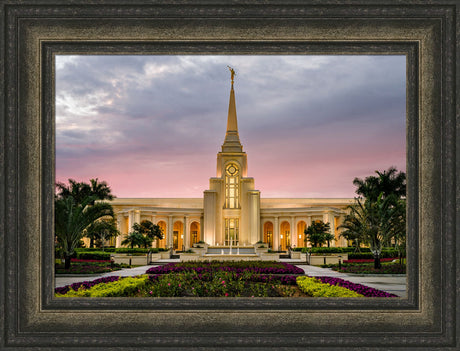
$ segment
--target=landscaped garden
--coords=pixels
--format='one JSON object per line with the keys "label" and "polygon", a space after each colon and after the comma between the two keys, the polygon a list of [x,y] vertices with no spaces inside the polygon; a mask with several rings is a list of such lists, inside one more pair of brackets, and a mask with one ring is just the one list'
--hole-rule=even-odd
{"label": "landscaped garden", "polygon": [[389,259],[382,259],[381,266],[380,268],[376,269],[372,260],[360,259],[362,260],[351,260],[345,261],[341,264],[334,264],[320,265],[324,268],[327,268],[344,273],[365,274],[406,274],[406,267],[405,258],[400,264],[399,260]]}
{"label": "landscaped garden", "polygon": [[71,259],[71,264],[69,269],[65,269],[65,264],[60,260],[56,260],[55,269],[55,274],[80,274],[84,275],[89,274],[94,274],[105,273],[114,271],[129,267],[128,265],[112,263],[110,260],[103,260],[81,259]]}
{"label": "landscaped garden", "polygon": [[186,262],[182,263],[173,263],[148,269],[145,275],[125,278],[112,277],[102,278],[91,282],[87,281],[55,289],[56,296],[73,297],[221,297],[396,297],[391,294],[358,284],[335,278],[323,277],[312,278],[304,275],[304,271],[297,267],[286,263],[270,262]]}

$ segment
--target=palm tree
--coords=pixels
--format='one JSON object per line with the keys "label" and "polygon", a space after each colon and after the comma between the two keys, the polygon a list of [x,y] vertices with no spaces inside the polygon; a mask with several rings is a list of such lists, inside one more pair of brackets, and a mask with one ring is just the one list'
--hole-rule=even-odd
{"label": "palm tree", "polygon": [[96,196],[98,200],[112,200],[115,196],[111,194],[111,190],[108,186],[107,182],[105,181],[99,182],[97,177],[96,179],[90,179],[90,189],[91,195],[95,195]]}
{"label": "palm tree", "polygon": [[57,198],[63,198],[71,196],[73,197],[75,202],[80,203],[89,196],[93,196],[93,203],[98,200],[111,200],[115,197],[111,194],[111,190],[106,181],[99,182],[97,177],[96,179],[90,179],[90,184],[83,182],[78,182],[73,179],[68,179],[69,186],[61,182],[56,183],[57,193]]}
{"label": "palm tree", "polygon": [[305,242],[309,240],[313,247],[320,246],[326,242],[328,242],[328,248],[329,246],[329,242],[335,238],[330,232],[330,223],[325,223],[322,221],[316,221],[306,228],[304,232],[305,236]]}
{"label": "palm tree", "polygon": [[76,202],[72,195],[64,198],[57,198],[55,202],[55,231],[58,242],[63,249],[65,260],[65,269],[70,269],[70,258],[83,236],[85,230],[94,222],[106,216],[113,216],[113,210],[111,205],[107,203],[101,202],[91,205],[94,201],[94,197],[88,197],[83,199],[81,203]]}
{"label": "palm tree", "polygon": [[137,231],[132,231],[134,232],[129,233],[127,237],[120,243],[123,245],[129,245],[132,249],[135,246],[141,247],[142,246],[146,248],[152,243],[152,239],[149,238],[141,234],[141,233]]}
{"label": "palm tree", "polygon": [[398,172],[395,167],[391,167],[387,170],[382,172],[376,171],[374,172],[379,176],[369,176],[364,179],[356,178],[353,180],[353,184],[357,186],[356,193],[372,201],[376,201],[380,193],[384,198],[392,194],[396,195],[398,198],[405,197],[406,193],[406,176],[404,172]]}
{"label": "palm tree", "polygon": [[346,229],[341,235],[345,237],[350,236],[355,237],[356,239],[369,245],[374,257],[374,268],[380,268],[380,256],[382,249],[384,243],[390,241],[391,239],[405,234],[405,207],[400,204],[405,201],[398,199],[396,195],[392,194],[384,198],[382,192],[374,203],[368,199],[355,198],[355,204],[349,206],[350,214],[346,216],[343,224],[338,227]]}

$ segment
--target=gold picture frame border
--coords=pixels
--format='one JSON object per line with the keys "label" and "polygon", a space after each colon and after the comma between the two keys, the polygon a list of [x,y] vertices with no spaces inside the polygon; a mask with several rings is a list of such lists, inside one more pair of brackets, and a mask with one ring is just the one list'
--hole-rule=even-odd
{"label": "gold picture frame border", "polygon": [[[122,1],[98,2],[77,1],[65,6],[45,0],[19,3],[4,1],[1,6],[5,26],[1,30],[5,79],[2,90],[5,103],[0,126],[4,140],[0,212],[5,240],[0,242],[4,268],[1,272],[1,346],[5,348],[58,349],[73,347],[98,349],[205,348],[296,348],[327,349],[349,347],[354,349],[416,347],[454,348],[458,344],[457,297],[456,232],[457,171],[456,144],[456,71],[458,2],[448,0],[439,5],[423,1],[409,1],[395,5],[378,5],[370,1],[337,2],[295,1],[285,2],[267,1],[261,6],[248,1],[222,2],[161,2],[123,5]],[[263,53],[272,52],[289,53],[304,47],[306,53],[377,53],[385,44],[392,55],[399,46],[409,59],[408,82],[408,199],[409,239],[413,239],[409,253],[408,298],[395,300],[311,299],[311,303],[295,299],[152,299],[57,299],[52,296],[52,266],[53,248],[51,235],[54,174],[54,126],[53,55],[74,46],[76,53],[121,53],[130,45],[147,54],[149,45],[157,48],[164,44],[168,53],[212,52],[220,45],[234,46],[238,52],[256,53],[259,44]],[[172,49],[181,45],[183,51]]]}

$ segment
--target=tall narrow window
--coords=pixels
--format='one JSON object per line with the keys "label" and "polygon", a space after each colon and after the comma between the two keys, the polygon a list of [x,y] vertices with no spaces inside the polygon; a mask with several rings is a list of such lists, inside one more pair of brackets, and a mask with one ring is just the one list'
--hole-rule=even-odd
{"label": "tall narrow window", "polygon": [[231,244],[235,246],[238,245],[239,241],[239,219],[237,218],[226,218],[225,221],[225,245],[229,245]]}
{"label": "tall narrow window", "polygon": [[237,164],[231,163],[226,167],[225,182],[225,203],[224,208],[239,208],[239,170]]}

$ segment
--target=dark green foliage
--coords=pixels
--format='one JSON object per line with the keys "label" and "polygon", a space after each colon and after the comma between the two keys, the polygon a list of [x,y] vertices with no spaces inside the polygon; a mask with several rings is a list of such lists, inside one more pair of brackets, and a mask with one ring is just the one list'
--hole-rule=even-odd
{"label": "dark green foliage", "polygon": [[163,234],[162,230],[159,226],[154,224],[151,221],[145,220],[139,224],[135,223],[133,226],[133,230],[138,232],[148,237],[153,240],[156,239],[163,239]]}
{"label": "dark green foliage", "polygon": [[[373,253],[371,252],[362,252],[358,253],[349,253],[348,255],[348,259],[373,259],[375,258]],[[386,250],[382,250],[379,256],[381,258],[397,258],[398,256],[398,251],[396,250],[390,250],[392,251]]]}
{"label": "dark green foliage", "polygon": [[313,247],[321,246],[323,244],[327,242],[329,247],[330,240],[334,240],[334,236],[330,232],[330,223],[325,223],[321,221],[316,221],[306,228],[304,232],[305,236],[305,242],[309,240]]}
{"label": "dark green foliage", "polygon": [[99,182],[97,177],[96,179],[90,179],[90,184],[83,182],[78,182],[73,179],[68,179],[69,185],[59,182],[56,184],[57,192],[57,197],[61,198],[65,198],[72,197],[76,203],[82,203],[85,199],[89,197],[93,197],[93,201],[89,204],[93,205],[96,200],[111,200],[115,197],[111,194],[111,190],[105,181]]}
{"label": "dark green foliage", "polygon": [[55,197],[55,232],[57,243],[66,261],[65,266],[66,270],[70,268],[70,259],[76,248],[80,246],[81,240],[87,229],[96,221],[113,218],[113,210],[110,204],[97,200],[113,199],[111,191],[106,182],[99,182],[98,179],[91,179],[89,184],[82,182],[77,182],[73,179],[69,179],[69,186],[62,183],[56,183],[57,193]]}
{"label": "dark green foliage", "polygon": [[147,247],[150,242],[151,245],[152,241],[152,240],[147,237],[144,236],[140,233],[136,231],[132,231],[134,232],[129,233],[125,239],[121,242],[122,245],[126,245],[130,246],[131,250],[135,246],[141,247],[142,246]]}
{"label": "dark green foliage", "polygon": [[369,176],[364,179],[356,178],[353,180],[353,184],[357,187],[356,193],[361,196],[372,202],[376,202],[381,193],[383,198],[393,195],[398,198],[402,198],[406,196],[406,176],[404,172],[398,172],[395,167],[391,167],[387,170],[382,172],[376,171],[374,172],[379,176]]}
{"label": "dark green foliage", "polygon": [[76,252],[76,258],[79,259],[98,260],[110,260],[110,253],[106,252],[98,251],[100,252],[87,252],[83,251],[81,252]]}
{"label": "dark green foliage", "polygon": [[163,239],[163,234],[161,228],[150,221],[145,220],[140,223],[135,223],[132,227],[133,231],[122,241],[121,245],[128,245],[132,248],[135,246],[147,248],[152,245],[152,242],[156,239]]}
{"label": "dark green foliage", "polygon": [[58,244],[62,248],[66,262],[66,268],[70,268],[70,257],[78,246],[83,236],[85,229],[95,221],[107,216],[113,216],[113,208],[107,203],[97,203],[90,205],[93,201],[93,197],[86,198],[82,203],[76,203],[73,197],[57,198],[55,202],[55,232]]}
{"label": "dark green foliage", "polygon": [[104,252],[105,246],[105,242],[111,238],[120,235],[119,231],[118,231],[116,222],[115,218],[111,217],[109,218],[103,218],[92,223],[90,225],[85,231],[85,236],[91,239],[91,243],[97,242]]}
{"label": "dark green foliage", "polygon": [[398,244],[401,254],[405,246],[406,224],[406,209],[405,194],[406,190],[405,177],[405,173],[401,172],[397,173],[396,169],[392,167],[383,172],[376,171],[378,176],[371,176],[364,179],[355,178],[353,182],[357,187],[356,193],[364,197],[355,198],[355,204],[348,207],[350,212],[346,217],[344,223],[339,227],[345,229],[341,234],[341,236],[353,241],[359,249],[360,242],[369,246],[374,256],[376,269],[380,268],[380,259],[383,246],[388,244],[393,240],[404,245]]}

